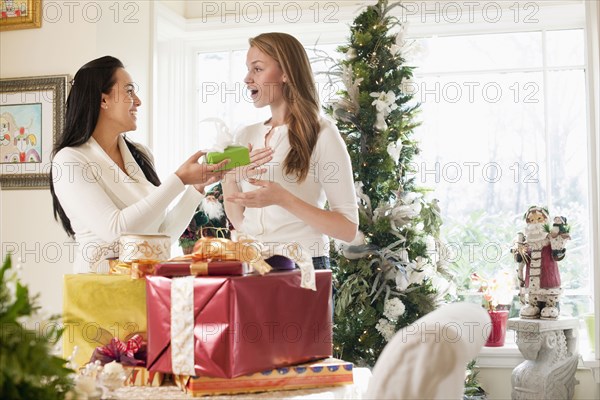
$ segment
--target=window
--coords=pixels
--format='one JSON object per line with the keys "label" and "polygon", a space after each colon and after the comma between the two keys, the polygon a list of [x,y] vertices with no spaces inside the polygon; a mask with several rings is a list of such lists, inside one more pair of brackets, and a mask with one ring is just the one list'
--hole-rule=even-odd
{"label": "window", "polygon": [[269,118],[268,109],[256,109],[253,105],[243,80],[247,72],[246,63],[246,49],[223,52],[197,53],[198,79],[197,86],[198,122],[201,126],[202,131],[201,148],[209,148],[214,144],[216,133],[212,124],[202,122],[208,118],[218,118],[226,122],[233,134],[238,128]]}
{"label": "window", "polygon": [[469,274],[475,271],[489,277],[500,268],[514,271],[516,267],[510,249],[516,233],[524,228],[523,214],[532,204],[547,205],[551,215],[567,216],[572,238],[567,247],[567,257],[559,263],[564,291],[560,310],[567,315],[579,316],[593,310],[589,231],[588,172],[586,155],[587,127],[584,39],[583,29],[559,30],[427,38],[418,40],[419,56],[414,60],[417,66],[415,80],[407,86],[422,105],[422,125],[417,129],[423,151],[415,167],[417,180],[434,189],[434,196],[439,199],[444,218],[443,239],[447,242],[453,269],[457,274],[459,287],[469,287]]}

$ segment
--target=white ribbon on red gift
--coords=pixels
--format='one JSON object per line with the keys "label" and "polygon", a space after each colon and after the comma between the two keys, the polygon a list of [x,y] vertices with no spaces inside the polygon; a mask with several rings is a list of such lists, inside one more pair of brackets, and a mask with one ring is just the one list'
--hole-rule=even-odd
{"label": "white ribbon on red gift", "polygon": [[194,276],[178,278],[172,279],[171,284],[171,352],[172,372],[176,375],[186,375],[195,376],[194,356]]}
{"label": "white ribbon on red gift", "polygon": [[[276,246],[273,250],[273,255],[283,255],[293,260],[298,266],[301,272],[301,287],[310,290],[316,291],[316,282],[314,266],[312,259],[308,251],[304,250],[298,243],[293,243],[285,246]],[[266,256],[264,250],[262,256]]]}

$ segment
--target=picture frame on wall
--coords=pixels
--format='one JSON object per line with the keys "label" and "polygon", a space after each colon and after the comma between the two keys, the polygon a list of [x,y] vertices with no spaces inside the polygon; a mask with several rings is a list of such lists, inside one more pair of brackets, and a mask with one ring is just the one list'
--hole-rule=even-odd
{"label": "picture frame on wall", "polygon": [[49,189],[49,176],[51,165],[50,157],[55,141],[63,129],[65,116],[67,75],[56,75],[26,78],[0,79],[0,186],[1,190],[26,189]]}
{"label": "picture frame on wall", "polygon": [[40,28],[42,20],[42,0],[0,0],[0,31],[35,28]]}

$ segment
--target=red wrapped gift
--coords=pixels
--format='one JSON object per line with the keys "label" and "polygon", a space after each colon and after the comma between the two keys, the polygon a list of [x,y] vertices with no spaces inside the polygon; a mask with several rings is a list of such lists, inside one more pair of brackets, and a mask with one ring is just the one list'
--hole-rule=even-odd
{"label": "red wrapped gift", "polygon": [[[191,277],[170,279],[158,276],[147,277],[148,346],[147,367],[150,371],[223,378],[232,378],[247,374],[328,357],[332,355],[331,271],[316,271],[316,291],[300,288],[301,274],[298,270],[258,275],[195,278]],[[186,327],[186,321],[192,320],[192,327]]]}
{"label": "red wrapped gift", "polygon": [[156,265],[154,275],[169,277],[193,275],[196,276],[206,276],[241,275],[251,272],[248,263],[240,261],[191,261],[169,261]]}

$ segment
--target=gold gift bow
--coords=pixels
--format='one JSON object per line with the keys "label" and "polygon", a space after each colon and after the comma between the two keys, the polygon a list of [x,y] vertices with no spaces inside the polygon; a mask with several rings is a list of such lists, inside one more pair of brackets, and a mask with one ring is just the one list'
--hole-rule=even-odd
{"label": "gold gift bow", "polygon": [[155,266],[164,260],[148,259],[137,259],[129,263],[119,260],[109,260],[109,274],[114,275],[130,275],[132,279],[141,279],[148,275],[154,275]]}
{"label": "gold gift bow", "polygon": [[194,247],[194,252],[190,255],[193,262],[209,261],[213,260],[236,261],[246,262],[254,268],[259,274],[263,275],[269,272],[273,268],[263,260],[262,254],[258,247],[258,243],[252,240],[244,240],[236,242],[225,238],[203,237],[197,241]]}
{"label": "gold gift bow", "polygon": [[109,265],[109,274],[114,275],[131,275],[131,264],[125,262],[118,259],[108,259]]}

